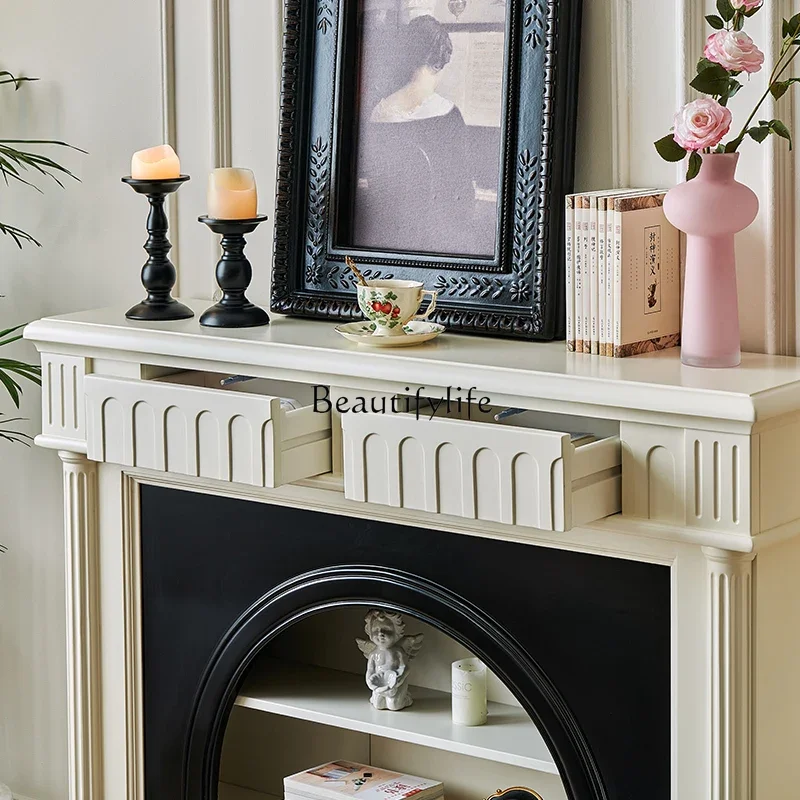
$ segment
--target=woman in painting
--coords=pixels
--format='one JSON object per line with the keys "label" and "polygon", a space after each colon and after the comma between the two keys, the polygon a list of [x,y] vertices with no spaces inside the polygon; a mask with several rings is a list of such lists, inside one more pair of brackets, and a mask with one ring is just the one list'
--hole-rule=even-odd
{"label": "woman in painting", "polygon": [[358,171],[357,244],[380,249],[453,254],[475,254],[471,223],[475,202],[472,168],[467,157],[467,127],[458,106],[436,92],[443,73],[453,56],[453,43],[445,27],[430,15],[417,17],[397,30],[388,67],[393,89],[370,110],[368,120],[362,124]]}

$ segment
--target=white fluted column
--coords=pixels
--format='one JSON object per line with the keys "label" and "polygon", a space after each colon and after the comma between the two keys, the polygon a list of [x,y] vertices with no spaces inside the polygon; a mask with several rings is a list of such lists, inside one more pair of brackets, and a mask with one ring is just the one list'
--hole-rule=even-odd
{"label": "white fluted column", "polygon": [[81,454],[59,450],[63,466],[67,604],[67,635],[69,781],[70,800],[102,800],[102,746],[100,718],[100,644],[98,547],[97,466]]}
{"label": "white fluted column", "polygon": [[752,796],[752,779],[753,641],[753,554],[737,553],[704,547],[708,571],[710,640],[711,734],[711,800],[750,800]]}

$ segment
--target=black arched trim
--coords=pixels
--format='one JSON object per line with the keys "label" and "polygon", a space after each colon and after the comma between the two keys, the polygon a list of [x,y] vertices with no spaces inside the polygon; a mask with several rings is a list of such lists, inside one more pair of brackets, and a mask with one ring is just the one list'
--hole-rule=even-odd
{"label": "black arched trim", "polygon": [[571,710],[544,671],[504,628],[467,600],[423,578],[396,570],[343,566],[314,571],[291,579],[256,601],[233,625],[217,647],[198,688],[188,734],[184,766],[184,800],[212,800],[216,799],[221,752],[226,726],[237,695],[252,661],[269,642],[303,619],[340,606],[373,605],[410,614],[446,633],[479,656],[516,696],[541,733],[555,761],[570,800],[607,800],[608,796],[589,744]]}

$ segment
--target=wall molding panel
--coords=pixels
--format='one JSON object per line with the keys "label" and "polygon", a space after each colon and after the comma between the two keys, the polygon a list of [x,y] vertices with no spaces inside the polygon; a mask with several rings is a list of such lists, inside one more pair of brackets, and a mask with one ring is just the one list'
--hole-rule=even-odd
{"label": "wall molding panel", "polygon": [[614,56],[612,64],[611,82],[612,100],[612,141],[613,175],[616,187],[625,187],[630,185],[631,93],[632,52],[633,26],[631,11],[632,0],[613,0],[611,19],[611,37]]}
{"label": "wall molding panel", "polygon": [[229,0],[211,0],[210,53],[213,122],[212,126],[213,156],[215,167],[228,167],[232,165],[232,116],[231,93],[231,48],[230,9]]}
{"label": "wall molding panel", "polygon": [[[705,5],[703,0],[678,0],[676,11],[677,16],[676,37],[676,110],[697,97],[697,92],[688,85],[694,77],[698,60],[702,51],[705,37]],[[686,168],[683,162],[677,164],[677,182],[682,182],[685,178]]]}
{"label": "wall molding panel", "polygon": [[[765,319],[766,349],[770,354],[795,355],[796,301],[795,255],[797,244],[796,212],[797,208],[795,159],[785,140],[772,136],[765,144],[765,174],[766,190],[762,205],[762,212],[768,221],[766,228],[766,286]],[[789,18],[795,13],[792,0],[773,0],[764,6],[767,31],[772,34],[765,46],[766,64],[775,63],[782,45],[781,22],[783,18]],[[769,98],[763,114],[767,118],[781,118],[793,127],[796,103],[793,89],[779,101]]]}
{"label": "wall molding panel", "polygon": [[[176,74],[175,51],[175,0],[160,0],[160,15],[162,107],[162,120],[163,142],[177,148]],[[180,296],[180,279],[179,228],[177,224],[171,226],[170,238],[173,248],[170,257],[176,267],[177,277],[174,294]],[[179,192],[167,195],[166,206],[169,219],[177,222],[179,213]]]}

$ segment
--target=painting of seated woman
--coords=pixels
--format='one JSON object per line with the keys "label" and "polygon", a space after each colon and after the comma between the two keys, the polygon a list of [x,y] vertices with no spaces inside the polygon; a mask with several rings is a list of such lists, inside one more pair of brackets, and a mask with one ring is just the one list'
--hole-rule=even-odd
{"label": "painting of seated woman", "polygon": [[350,244],[360,248],[410,253],[495,257],[497,240],[506,13],[506,0],[362,0],[359,95],[354,160],[354,210]]}

